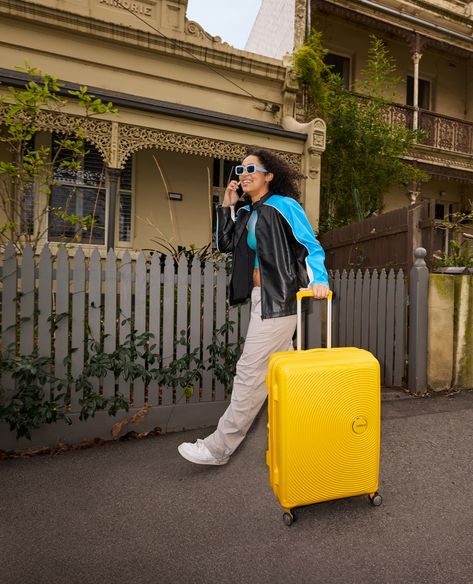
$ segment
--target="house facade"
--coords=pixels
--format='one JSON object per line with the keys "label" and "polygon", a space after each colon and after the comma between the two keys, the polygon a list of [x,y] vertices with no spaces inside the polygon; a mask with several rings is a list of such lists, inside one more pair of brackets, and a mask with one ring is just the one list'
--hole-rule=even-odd
{"label": "house facade", "polygon": [[[430,175],[431,180],[420,188],[413,187],[392,189],[385,197],[385,211],[389,211],[423,199],[435,200],[435,216],[441,220],[447,213],[469,207],[469,201],[473,199],[473,2],[458,0],[309,0],[296,3],[296,20],[302,17],[305,3],[307,10],[306,29],[314,28],[322,32],[324,45],[329,51],[327,61],[342,78],[347,89],[354,89],[354,82],[361,77],[361,73],[367,62],[371,34],[381,38],[397,63],[397,74],[401,79],[393,96],[387,96],[394,102],[390,110],[390,120],[425,130],[426,137],[407,158]],[[261,51],[266,55],[276,55],[279,49],[280,41],[269,36],[266,47]],[[261,11],[270,16],[270,0],[263,0]],[[252,36],[261,37],[262,30],[253,29]],[[262,21],[257,18],[255,28]]]}
{"label": "house facade", "polygon": [[[90,145],[81,176],[89,176],[89,181],[75,179],[73,197],[67,179],[57,175],[50,204],[78,215],[94,212],[96,220],[95,235],[80,241],[84,248],[143,250],[156,249],[157,243],[202,247],[211,241],[213,207],[221,196],[234,165],[244,157],[247,144],[273,149],[307,176],[302,186],[303,202],[314,227],[318,218],[320,156],[325,145],[325,128],[321,119],[302,125],[292,117],[297,87],[283,60],[260,56],[235,49],[204,31],[200,25],[186,18],[187,0],[62,0],[11,1],[0,0],[0,91],[8,86],[21,87],[28,77],[16,68],[28,61],[30,65],[57,77],[67,90],[86,85],[90,93],[115,104],[119,110],[119,116],[106,115],[83,121]],[[41,130],[36,139],[43,145],[54,145],[54,133],[67,132],[79,111],[72,101],[63,113],[44,111],[37,122]],[[78,239],[50,214],[44,241],[52,244]],[[47,203],[39,192],[32,200],[28,224],[30,229],[37,229],[35,219]],[[0,156],[7,161],[9,154],[4,145]]]}

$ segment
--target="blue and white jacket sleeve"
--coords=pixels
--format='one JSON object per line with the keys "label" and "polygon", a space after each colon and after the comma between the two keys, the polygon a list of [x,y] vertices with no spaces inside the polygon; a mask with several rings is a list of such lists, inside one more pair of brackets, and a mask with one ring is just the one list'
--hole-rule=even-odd
{"label": "blue and white jacket sleeve", "polygon": [[301,205],[296,201],[289,197],[284,197],[280,208],[278,209],[282,214],[292,229],[293,235],[297,242],[307,250],[307,255],[305,259],[306,268],[309,279],[309,285],[318,284],[329,285],[328,274],[324,263],[325,257],[325,253],[322,247],[316,238],[313,230]]}

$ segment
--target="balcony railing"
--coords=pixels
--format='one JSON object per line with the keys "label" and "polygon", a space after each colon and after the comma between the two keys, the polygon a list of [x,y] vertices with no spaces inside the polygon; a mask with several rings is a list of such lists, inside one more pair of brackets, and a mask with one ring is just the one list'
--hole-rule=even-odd
{"label": "balcony railing", "polygon": [[[427,134],[423,141],[423,144],[435,148],[452,152],[473,155],[473,123],[424,110],[419,110],[419,129],[425,130]],[[413,128],[413,115],[414,111],[412,107],[397,105],[393,105],[389,107],[387,115],[389,122],[404,125],[409,128]]]}

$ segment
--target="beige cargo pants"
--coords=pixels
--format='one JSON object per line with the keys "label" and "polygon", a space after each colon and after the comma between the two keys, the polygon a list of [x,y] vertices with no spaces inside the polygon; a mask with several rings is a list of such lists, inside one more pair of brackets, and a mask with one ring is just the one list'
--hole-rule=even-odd
{"label": "beige cargo pants", "polygon": [[252,292],[251,301],[251,315],[247,334],[242,354],[237,364],[230,405],[220,419],[216,431],[204,439],[204,443],[212,455],[218,459],[224,459],[228,457],[235,451],[246,435],[250,427],[267,396],[265,380],[267,372],[269,358],[273,352],[293,350],[292,340],[296,325],[296,315],[267,319],[261,319],[261,288],[255,287]]}

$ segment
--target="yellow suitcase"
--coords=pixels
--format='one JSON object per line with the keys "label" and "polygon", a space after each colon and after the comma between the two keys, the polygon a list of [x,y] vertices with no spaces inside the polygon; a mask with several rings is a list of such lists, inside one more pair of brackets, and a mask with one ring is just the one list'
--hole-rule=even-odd
{"label": "yellow suitcase", "polygon": [[270,472],[270,484],[284,511],[283,519],[286,525],[291,525],[295,518],[295,508],[330,500],[367,494],[375,507],[383,502],[378,492],[380,447],[380,367],[375,357],[367,351],[356,348],[331,348],[331,294],[327,306],[327,349],[301,350],[301,301],[303,296],[312,296],[311,292],[300,291],[297,296],[298,305],[297,326],[297,351],[275,353],[270,358],[267,377],[268,397],[268,449],[266,457]]}

